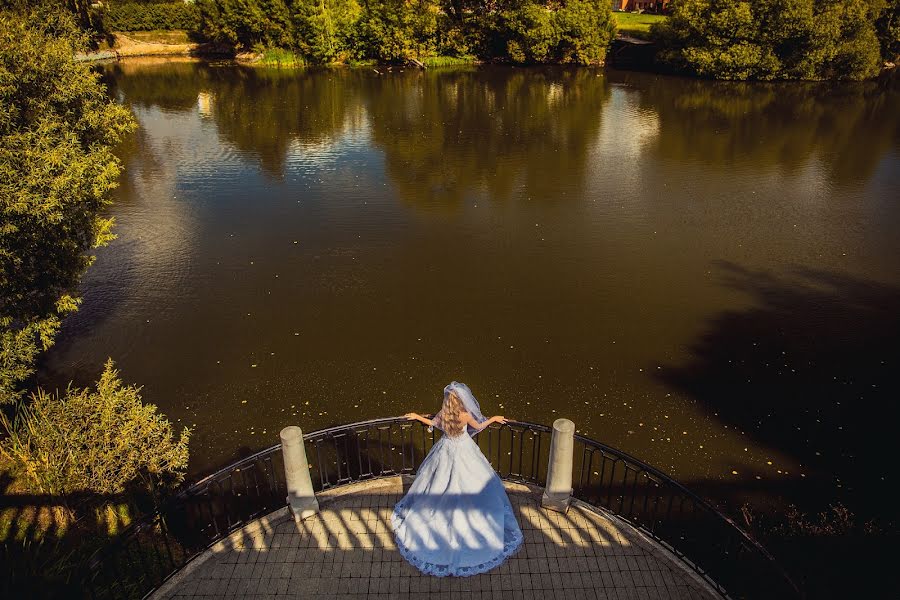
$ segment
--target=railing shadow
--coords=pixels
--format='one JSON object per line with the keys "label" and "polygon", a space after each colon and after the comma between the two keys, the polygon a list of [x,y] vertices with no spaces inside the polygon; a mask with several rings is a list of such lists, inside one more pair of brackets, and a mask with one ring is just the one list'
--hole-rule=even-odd
{"label": "railing shadow", "polygon": [[[628,526],[589,510],[572,508],[567,514],[552,513],[539,507],[539,493],[523,487],[508,494],[525,540],[517,553],[493,572],[464,578],[438,578],[425,576],[400,558],[390,522],[391,509],[407,490],[394,478],[370,484],[356,484],[323,501],[319,515],[298,523],[291,519],[238,530],[204,556],[205,560],[174,587],[160,590],[182,594],[200,593],[228,579],[230,592],[240,597],[253,594],[313,597],[322,594],[418,594],[483,590],[501,595],[501,590],[509,589],[525,580],[534,581],[535,588],[603,588],[650,592],[688,598],[710,598],[710,594],[679,565],[652,550],[645,539]],[[560,573],[569,574],[565,583],[556,580]]]}
{"label": "railing shadow", "polygon": [[73,597],[79,594],[81,585],[78,568],[93,552],[114,540],[131,526],[140,515],[152,511],[152,500],[139,501],[140,497],[130,493],[114,494],[76,493],[63,497],[47,494],[21,494],[11,490],[12,478],[5,474],[0,477],[0,590],[0,598],[26,598],[33,599]]}
{"label": "railing shadow", "polygon": [[[766,552],[738,527],[696,495],[652,467],[596,441],[576,436],[575,496],[620,516],[668,547],[719,592],[735,598],[752,598],[764,586],[768,598],[792,597],[797,594]],[[285,507],[287,492],[279,444],[248,457],[200,481],[171,499],[149,518],[140,521],[91,559],[85,568],[85,586],[93,598],[117,598],[143,596],[164,584],[170,577],[207,548],[216,547],[253,520]],[[314,491],[323,498],[341,490],[344,485],[413,474],[441,434],[401,418],[387,418],[312,432],[304,436]],[[498,474],[506,480],[544,487],[552,431],[546,426],[517,421],[483,430],[475,439]],[[585,538],[564,525],[565,517],[557,517],[541,530],[561,544],[578,544]],[[373,533],[388,533],[391,528],[375,523]]]}

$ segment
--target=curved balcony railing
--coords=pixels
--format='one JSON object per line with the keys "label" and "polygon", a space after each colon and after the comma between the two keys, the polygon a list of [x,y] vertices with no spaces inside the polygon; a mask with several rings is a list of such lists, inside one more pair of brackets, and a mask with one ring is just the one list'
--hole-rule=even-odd
{"label": "curved balcony railing", "polygon": [[[767,551],[727,517],[697,495],[650,465],[594,440],[575,435],[574,496],[627,521],[683,559],[724,598],[798,598],[800,593]],[[191,485],[165,502],[157,511],[138,522],[91,558],[85,570],[85,587],[91,598],[145,598],[200,553],[252,520],[285,506],[286,490],[280,443],[243,459]],[[318,492],[354,482],[414,473],[441,433],[429,431],[420,423],[399,418],[385,418],[314,431],[304,436],[314,489]],[[506,425],[489,427],[478,435],[477,442],[499,475],[506,480],[544,487],[552,429],[544,425],[510,421]]]}

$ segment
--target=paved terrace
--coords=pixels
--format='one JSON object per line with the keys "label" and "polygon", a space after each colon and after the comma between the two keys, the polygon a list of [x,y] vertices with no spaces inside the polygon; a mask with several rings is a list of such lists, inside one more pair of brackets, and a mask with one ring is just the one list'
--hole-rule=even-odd
{"label": "paved terrace", "polygon": [[402,496],[412,479],[395,477],[341,487],[319,495],[321,513],[296,524],[286,507],[246,526],[195,559],[154,594],[151,598],[271,598],[382,599],[453,598],[538,600],[711,599],[719,596],[684,563],[622,520],[575,500],[566,515],[540,508],[540,489],[505,483],[525,539],[522,548],[504,564],[489,573],[463,578],[441,578],[424,576],[402,559],[394,543],[389,518],[393,506]]}

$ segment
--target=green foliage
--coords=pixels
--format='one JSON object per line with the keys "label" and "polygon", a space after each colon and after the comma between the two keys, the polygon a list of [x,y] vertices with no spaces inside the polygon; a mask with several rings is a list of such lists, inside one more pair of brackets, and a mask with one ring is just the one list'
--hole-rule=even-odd
{"label": "green foliage", "polygon": [[287,3],[291,0],[197,0],[196,4],[200,12],[200,33],[210,41],[232,45],[238,48],[248,50],[260,47],[278,47],[291,49],[295,47],[294,28],[292,22],[292,14]]}
{"label": "green foliage", "polygon": [[294,5],[295,14],[294,21],[296,27],[298,43],[303,52],[315,63],[325,64],[337,61],[348,47],[348,41],[361,13],[361,9],[356,0],[295,0]]}
{"label": "green foliage", "polygon": [[557,10],[549,10],[543,5],[526,2],[504,13],[502,22],[507,31],[507,57],[514,62],[525,63],[573,63],[585,65],[603,63],[607,49],[617,30],[607,3],[600,0],[571,0]]}
{"label": "green foliage", "polygon": [[438,67],[444,67],[455,66],[470,65],[476,62],[475,56],[434,56],[425,58],[422,62],[427,68]]}
{"label": "green foliage", "polygon": [[264,50],[259,60],[259,64],[266,66],[277,67],[301,67],[307,64],[303,57],[296,54],[290,51],[281,49],[274,48]]}
{"label": "green foliage", "polygon": [[508,58],[514,62],[521,63],[531,62],[538,63],[549,61],[551,50],[556,44],[558,37],[552,13],[541,5],[530,2],[507,12],[503,16],[502,23],[508,34],[507,49]]}
{"label": "green foliage", "polygon": [[884,6],[875,22],[876,32],[881,48],[882,57],[887,61],[897,63],[900,59],[900,0],[893,0]]}
{"label": "green foliage", "polygon": [[73,62],[73,55],[87,44],[70,15],[61,13],[8,11],[0,15],[0,219],[0,403],[12,402],[23,395],[18,386],[32,374],[35,357],[52,344],[62,316],[78,308],[77,287],[81,275],[93,258],[86,252],[111,240],[112,219],[101,216],[110,190],[116,186],[120,164],[111,150],[135,125],[129,111],[111,101],[96,76],[85,65]]}
{"label": "green foliage", "polygon": [[407,0],[371,0],[356,25],[351,41],[356,58],[369,58],[384,62],[392,62],[428,55],[428,32],[435,26],[427,16],[432,13],[428,10],[427,3]]}
{"label": "green foliage", "polygon": [[671,19],[653,26],[653,33],[662,48],[659,59],[673,67],[706,77],[737,80],[806,79],[864,79],[876,75],[880,68],[880,48],[873,24],[881,9],[876,10],[864,0],[757,0],[738,2],[727,0],[682,0],[675,4]]}
{"label": "green foliage", "polygon": [[245,49],[276,46],[300,53],[312,63],[324,64],[341,61],[366,60],[397,62],[413,59],[421,61],[438,56],[509,60],[516,62],[565,62],[593,64],[602,62],[615,30],[608,4],[600,0],[573,0],[558,2],[458,0],[441,2],[434,0],[331,0],[198,0],[201,17],[201,30],[207,39]]}
{"label": "green foliage", "polygon": [[105,6],[101,11],[104,28],[109,31],[142,31],[178,29],[182,30],[193,31],[199,28],[200,20],[200,13],[196,5],[192,3],[177,2],[159,3],[112,2]]}
{"label": "green foliage", "polygon": [[102,494],[119,494],[130,484],[141,477],[151,486],[167,481],[182,481],[187,463],[189,431],[186,427],[176,440],[171,423],[152,405],[142,403],[139,388],[123,385],[111,360],[106,365],[94,391],[69,388],[61,398],[38,389],[29,406],[20,406],[14,424],[1,412],[0,423],[5,430],[6,438],[0,444],[0,451],[31,483],[35,490],[54,495],[66,495],[87,491]]}
{"label": "green foliage", "polygon": [[609,9],[609,3],[601,0],[570,0],[564,7],[557,11],[556,15],[559,38],[557,49],[559,61],[585,65],[590,64],[602,64],[605,59],[608,46],[616,34],[616,25]]}

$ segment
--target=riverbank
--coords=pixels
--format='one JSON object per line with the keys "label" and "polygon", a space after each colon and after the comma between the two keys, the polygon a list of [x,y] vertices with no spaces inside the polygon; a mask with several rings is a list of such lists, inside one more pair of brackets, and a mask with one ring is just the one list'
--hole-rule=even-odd
{"label": "riverbank", "polygon": [[151,31],[147,32],[111,32],[112,43],[102,46],[93,52],[76,54],[76,60],[84,62],[119,59],[136,57],[195,56],[213,56],[232,55],[229,49],[218,45],[191,41],[187,33],[183,31]]}
{"label": "riverbank", "polygon": [[[78,53],[75,58],[79,62],[89,62],[154,57],[230,57],[241,63],[266,67],[296,68],[310,65],[302,56],[289,51],[275,48],[257,52],[236,53],[230,48],[216,44],[193,42],[186,31],[146,31],[144,32],[114,32],[110,34],[113,42],[89,53]],[[480,64],[473,56],[456,57],[440,56],[426,57],[420,61],[410,59],[410,63],[420,68]],[[377,61],[352,61],[347,66],[377,66]]]}

